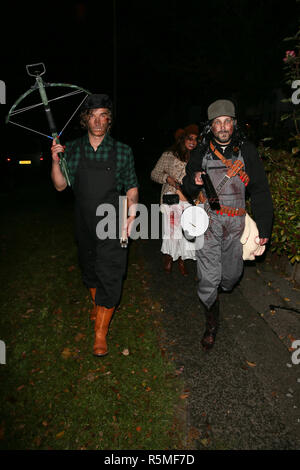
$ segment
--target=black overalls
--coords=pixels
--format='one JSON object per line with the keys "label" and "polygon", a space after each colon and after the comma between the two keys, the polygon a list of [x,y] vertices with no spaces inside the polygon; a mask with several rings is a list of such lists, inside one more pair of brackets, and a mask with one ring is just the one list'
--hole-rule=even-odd
{"label": "black overalls", "polygon": [[[126,270],[127,250],[121,247],[119,236],[119,194],[117,190],[116,173],[116,147],[112,149],[106,162],[93,160],[86,157],[83,142],[81,148],[81,156],[76,173],[74,186],[75,204],[75,214],[76,236],[78,247],[79,264],[82,271],[83,282],[89,288],[96,288],[95,304],[110,308],[117,305],[120,299],[124,275]],[[117,238],[98,239],[96,232],[96,226],[102,217],[96,216],[97,207],[103,203],[110,203],[115,207],[117,228],[116,229]]]}

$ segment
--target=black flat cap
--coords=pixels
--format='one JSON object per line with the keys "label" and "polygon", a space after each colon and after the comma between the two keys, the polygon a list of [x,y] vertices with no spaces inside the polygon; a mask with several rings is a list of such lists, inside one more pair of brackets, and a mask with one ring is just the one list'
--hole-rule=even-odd
{"label": "black flat cap", "polygon": [[90,94],[86,99],[81,108],[81,111],[84,111],[90,109],[103,108],[107,108],[112,111],[112,102],[108,95],[104,94]]}

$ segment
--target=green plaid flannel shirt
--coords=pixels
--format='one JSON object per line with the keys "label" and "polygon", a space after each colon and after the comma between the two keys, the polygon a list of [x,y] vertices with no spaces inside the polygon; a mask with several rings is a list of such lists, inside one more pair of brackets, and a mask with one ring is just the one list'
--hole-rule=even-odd
{"label": "green plaid flannel shirt", "polygon": [[66,144],[64,155],[68,167],[71,185],[73,186],[75,181],[75,177],[79,161],[81,157],[80,143],[83,142],[86,157],[98,161],[107,161],[110,152],[113,148],[114,142],[116,145],[116,170],[117,190],[121,193],[123,189],[125,193],[131,188],[138,187],[138,183],[135,171],[133,154],[131,148],[127,145],[114,140],[109,134],[106,134],[102,142],[95,152],[90,144],[87,133],[86,135]]}

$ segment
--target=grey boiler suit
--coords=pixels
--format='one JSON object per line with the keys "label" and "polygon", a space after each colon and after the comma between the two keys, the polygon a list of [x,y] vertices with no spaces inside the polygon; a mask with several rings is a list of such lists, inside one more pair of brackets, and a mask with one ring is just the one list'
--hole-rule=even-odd
{"label": "grey boiler suit", "polygon": [[[197,270],[199,282],[198,287],[198,295],[201,301],[209,308],[213,305],[217,297],[219,285],[225,291],[230,291],[241,277],[243,270],[242,247],[240,239],[244,229],[245,221],[245,215],[233,216],[229,216],[225,213],[221,214],[209,209],[208,213],[210,220],[209,226],[204,235],[204,244],[202,248],[196,252],[197,264]],[[223,187],[219,196],[220,205],[238,208],[245,208],[245,186],[238,175],[228,179],[228,182]],[[213,160],[209,150],[204,157],[202,167],[210,177],[215,189],[227,173],[227,168],[221,160]],[[240,152],[238,156],[232,159],[232,164],[237,158],[244,163]]]}

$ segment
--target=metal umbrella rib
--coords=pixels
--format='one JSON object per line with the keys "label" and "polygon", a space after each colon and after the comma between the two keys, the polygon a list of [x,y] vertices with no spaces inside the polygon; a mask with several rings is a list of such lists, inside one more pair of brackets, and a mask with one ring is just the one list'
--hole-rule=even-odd
{"label": "metal umbrella rib", "polygon": [[[34,76],[36,80],[35,85],[18,98],[11,108],[6,118],[6,122],[13,124],[51,139],[55,139],[57,144],[59,141],[59,137],[72,119],[90,93],[89,91],[78,86],[64,83],[44,83],[41,77],[45,72],[45,67],[43,63],[39,63],[26,66],[27,72],[30,76]],[[57,132],[56,127],[49,103],[55,101],[75,95],[79,94],[84,92],[86,95],[77,107],[59,133]],[[44,106],[45,111],[51,134],[51,136],[37,130],[31,128],[22,124],[17,123],[11,120],[11,117],[21,113],[35,109],[40,106]],[[66,87],[75,89],[73,91],[54,98],[48,99],[45,88],[48,87]],[[38,90],[42,101],[43,102],[35,104],[22,108],[17,108],[18,105],[30,94],[36,90]],[[68,172],[67,163],[62,153],[60,153],[59,156],[61,169],[69,187],[70,185],[70,180]],[[30,69],[34,69],[33,73]]]}

